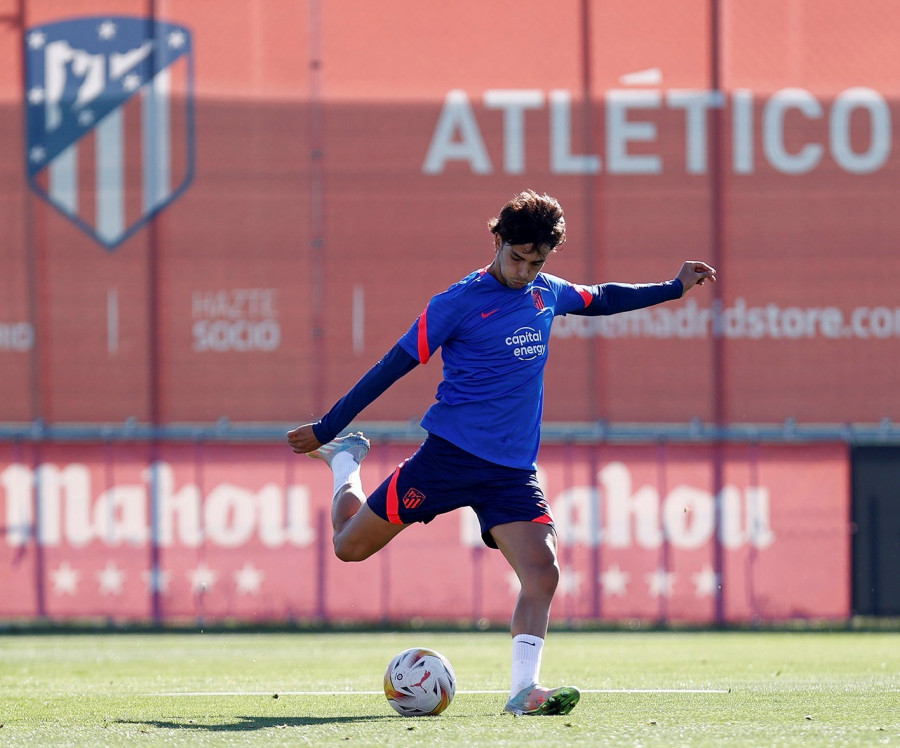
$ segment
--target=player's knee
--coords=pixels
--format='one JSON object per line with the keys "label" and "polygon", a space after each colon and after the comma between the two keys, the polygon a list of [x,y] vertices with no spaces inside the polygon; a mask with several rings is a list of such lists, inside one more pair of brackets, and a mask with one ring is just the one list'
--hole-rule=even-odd
{"label": "player's knee", "polygon": [[522,580],[522,587],[534,593],[552,597],[555,592],[559,582],[560,576],[560,570],[558,564],[555,560],[551,560],[546,563],[529,566],[524,572]]}
{"label": "player's knee", "polygon": [[373,553],[362,544],[339,534],[334,536],[334,551],[337,558],[342,561],[347,562],[357,562],[365,560]]}
{"label": "player's knee", "polygon": [[555,561],[547,565],[542,571],[542,583],[546,591],[552,595],[555,591],[558,585],[560,578],[560,569],[558,564]]}

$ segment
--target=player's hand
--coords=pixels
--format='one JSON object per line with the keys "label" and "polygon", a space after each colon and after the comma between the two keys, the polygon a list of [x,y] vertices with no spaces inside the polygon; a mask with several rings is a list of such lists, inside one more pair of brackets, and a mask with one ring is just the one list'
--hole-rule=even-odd
{"label": "player's hand", "polygon": [[703,285],[708,279],[712,282],[716,282],[716,270],[704,262],[698,261],[686,261],[676,277],[683,283],[683,295],[691,288],[695,285]]}
{"label": "player's hand", "polygon": [[323,445],[317,439],[312,428],[312,424],[304,424],[288,432],[287,439],[293,451],[298,454],[304,454],[312,451]]}

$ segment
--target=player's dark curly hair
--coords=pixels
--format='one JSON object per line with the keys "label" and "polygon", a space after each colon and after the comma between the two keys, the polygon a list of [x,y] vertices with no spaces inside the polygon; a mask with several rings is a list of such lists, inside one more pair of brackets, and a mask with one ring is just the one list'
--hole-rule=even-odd
{"label": "player's dark curly hair", "polygon": [[530,189],[522,192],[511,199],[502,209],[499,216],[489,220],[488,225],[492,233],[500,236],[503,241],[515,245],[532,244],[536,247],[549,247],[549,251],[554,251],[564,243],[566,238],[566,226],[562,207],[556,199],[546,194],[541,195]]}

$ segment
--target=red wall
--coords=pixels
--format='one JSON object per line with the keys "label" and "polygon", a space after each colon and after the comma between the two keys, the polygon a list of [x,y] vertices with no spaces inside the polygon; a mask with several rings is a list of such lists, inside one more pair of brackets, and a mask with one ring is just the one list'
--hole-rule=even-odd
{"label": "red wall", "polygon": [[[0,420],[67,422],[150,421],[296,421],[326,409],[401,335],[432,295],[492,258],[486,222],[514,192],[529,186],[559,196],[567,212],[570,241],[546,269],[577,282],[661,280],[672,276],[686,258],[715,259],[722,282],[657,311],[609,320],[566,320],[557,325],[548,373],[547,420],[782,422],[871,422],[900,417],[893,379],[900,362],[898,189],[896,3],[792,2],[721,3],[717,65],[713,65],[711,2],[561,2],[547,15],[544,3],[518,3],[514,21],[502,4],[460,3],[440,7],[404,2],[230,3],[228,14],[201,0],[173,0],[157,7],[192,33],[193,87],[182,76],[173,83],[173,108],[184,113],[193,90],[193,180],[156,219],[109,252],[30,188],[24,173],[21,29],[84,15],[146,14],[144,4],[34,0],[0,27],[0,219],[2,223],[0,299]],[[439,373],[435,364],[384,396],[363,417],[394,422],[418,418],[430,402]],[[186,114],[172,126],[186,139]],[[714,69],[722,107],[713,104]]]}

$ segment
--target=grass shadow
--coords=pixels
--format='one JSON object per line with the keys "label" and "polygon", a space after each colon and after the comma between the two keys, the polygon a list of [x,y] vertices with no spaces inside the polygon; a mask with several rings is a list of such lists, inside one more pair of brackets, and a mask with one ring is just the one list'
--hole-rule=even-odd
{"label": "grass shadow", "polygon": [[161,729],[206,731],[213,732],[233,732],[262,730],[276,728],[315,726],[334,724],[345,724],[398,719],[390,715],[368,715],[333,717],[279,717],[235,716],[231,722],[221,723],[207,723],[191,720],[186,722],[167,720],[115,720],[115,724],[151,727]]}

